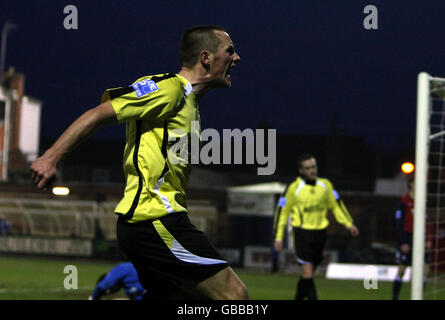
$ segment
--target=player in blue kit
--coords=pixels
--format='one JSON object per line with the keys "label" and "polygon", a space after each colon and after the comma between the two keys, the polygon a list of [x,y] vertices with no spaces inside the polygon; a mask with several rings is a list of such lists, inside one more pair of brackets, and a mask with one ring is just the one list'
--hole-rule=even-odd
{"label": "player in blue kit", "polygon": [[114,293],[123,288],[125,292],[130,300],[141,300],[145,290],[140,283],[137,274],[136,270],[133,265],[129,262],[119,264],[106,274],[101,276],[98,281],[97,285],[92,294],[89,298],[89,300],[98,300],[102,297],[106,295]]}

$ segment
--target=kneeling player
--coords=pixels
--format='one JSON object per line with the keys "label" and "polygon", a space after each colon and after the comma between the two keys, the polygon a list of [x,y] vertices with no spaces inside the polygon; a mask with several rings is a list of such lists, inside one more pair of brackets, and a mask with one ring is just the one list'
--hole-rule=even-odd
{"label": "kneeling player", "polygon": [[90,300],[98,300],[102,297],[106,295],[112,294],[122,289],[124,290],[130,300],[141,300],[145,290],[140,283],[138,277],[136,270],[133,265],[129,262],[125,263],[121,263],[116,266],[106,274],[103,275],[98,279],[96,287],[93,292],[89,299]]}

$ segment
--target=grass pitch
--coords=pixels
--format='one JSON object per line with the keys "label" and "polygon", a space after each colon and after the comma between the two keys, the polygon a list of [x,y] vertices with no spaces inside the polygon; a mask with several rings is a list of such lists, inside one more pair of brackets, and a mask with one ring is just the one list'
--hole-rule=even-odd
{"label": "grass pitch", "polygon": [[[86,300],[93,290],[97,280],[100,275],[109,271],[116,263],[110,262],[69,259],[59,259],[37,258],[8,256],[0,255],[0,300]],[[243,282],[247,285],[252,300],[292,300],[295,294],[295,290],[298,279],[298,275],[273,274],[262,272],[237,269],[237,273]],[[321,276],[315,280],[320,300],[389,300],[391,297],[392,283],[379,281],[377,289],[365,290],[362,281],[342,280],[328,280]],[[77,290],[68,290],[64,288],[64,279],[70,275],[63,272],[66,265],[75,265],[78,272]],[[405,282],[401,292],[401,300],[410,298],[410,284]],[[125,298],[125,294],[121,291],[110,296],[105,299]],[[445,299],[445,291],[437,293],[435,298],[441,300]],[[427,288],[425,299],[433,299],[434,297]]]}

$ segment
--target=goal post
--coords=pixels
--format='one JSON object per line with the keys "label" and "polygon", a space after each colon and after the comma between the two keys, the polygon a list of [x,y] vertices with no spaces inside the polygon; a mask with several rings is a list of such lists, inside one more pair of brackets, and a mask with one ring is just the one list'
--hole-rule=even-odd
{"label": "goal post", "polygon": [[418,73],[417,86],[417,114],[416,125],[415,174],[414,211],[413,239],[412,258],[411,296],[411,300],[423,300],[424,261],[425,241],[425,216],[427,197],[427,181],[430,126],[429,127],[430,104],[430,80],[431,76],[424,72]]}
{"label": "goal post", "polygon": [[[417,85],[417,111],[416,126],[415,171],[414,214],[412,253],[411,300],[422,300],[424,296],[432,294],[434,299],[445,290],[445,167],[445,78],[434,77],[422,71],[418,74]],[[425,250],[425,244],[426,240],[430,241],[431,247],[427,249],[430,256],[429,267],[434,267],[430,278],[433,282],[429,292],[424,293],[424,286]],[[426,227],[428,227],[428,240],[426,236]]]}

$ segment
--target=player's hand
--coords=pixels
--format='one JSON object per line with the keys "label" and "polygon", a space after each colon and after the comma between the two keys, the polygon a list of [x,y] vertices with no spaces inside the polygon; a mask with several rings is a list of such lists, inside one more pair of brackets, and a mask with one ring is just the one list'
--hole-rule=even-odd
{"label": "player's hand", "polygon": [[426,245],[425,243],[426,247],[426,249],[431,250],[432,246],[432,242],[430,241],[426,241]]}
{"label": "player's hand", "polygon": [[274,243],[274,248],[276,251],[280,251],[282,250],[283,242],[282,240],[275,240]]}
{"label": "player's hand", "polygon": [[359,235],[359,230],[355,225],[351,225],[349,228],[350,231],[352,235],[353,236],[355,237]]}
{"label": "player's hand", "polygon": [[407,254],[408,252],[409,254],[410,248],[411,247],[407,244],[402,244],[401,246],[401,250],[402,252]]}
{"label": "player's hand", "polygon": [[31,177],[38,189],[46,191],[52,184],[55,180],[56,176],[56,164],[48,159],[43,155],[35,160],[30,167],[31,173]]}

